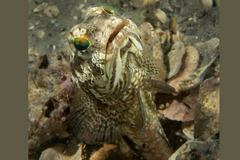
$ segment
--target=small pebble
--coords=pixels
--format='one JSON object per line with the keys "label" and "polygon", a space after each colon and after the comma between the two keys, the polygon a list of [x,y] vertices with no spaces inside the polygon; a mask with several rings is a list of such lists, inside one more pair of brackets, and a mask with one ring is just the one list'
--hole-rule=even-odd
{"label": "small pebble", "polygon": [[38,32],[37,36],[42,39],[45,37],[45,32],[43,31],[38,31]]}
{"label": "small pebble", "polygon": [[195,14],[193,17],[193,22],[195,22],[196,24],[197,20],[197,16]]}
{"label": "small pebble", "polygon": [[200,2],[202,5],[205,11],[207,11],[211,10],[213,5],[213,1],[211,0],[200,0]]}
{"label": "small pebble", "polygon": [[47,7],[48,3],[46,2],[44,2],[40,4],[32,11],[35,13],[36,13],[42,10],[46,7]]}
{"label": "small pebble", "polygon": [[177,18],[177,23],[179,23],[183,22],[184,18],[180,16]]}
{"label": "small pebble", "polygon": [[155,12],[155,14],[159,21],[164,24],[166,22],[167,18],[166,14],[164,13],[166,12],[161,11],[163,10],[157,9]]}
{"label": "small pebble", "polygon": [[82,14],[83,13],[86,13],[86,9],[82,8],[84,9],[81,9]]}
{"label": "small pebble", "polygon": [[61,32],[61,36],[62,38],[66,38],[68,34],[68,32]]}
{"label": "small pebble", "polygon": [[57,6],[47,6],[49,7],[45,8],[43,13],[47,16],[50,17],[55,17],[59,14],[59,10]]}
{"label": "small pebble", "polygon": [[74,16],[73,19],[76,20],[79,18],[76,16]]}
{"label": "small pebble", "polygon": [[38,15],[39,17],[43,17],[43,16],[40,12]]}
{"label": "small pebble", "polygon": [[176,34],[178,30],[178,26],[177,22],[176,17],[173,17],[170,22],[171,31]]}
{"label": "small pebble", "polygon": [[81,3],[77,8],[77,10],[81,10],[85,5],[86,4]]}
{"label": "small pebble", "polygon": [[28,58],[28,62],[30,63],[34,61],[36,58],[36,56],[34,55],[30,55]]}
{"label": "small pebble", "polygon": [[54,24],[56,28],[57,27],[60,25],[57,23]]}
{"label": "small pebble", "polygon": [[51,44],[47,47],[50,48],[53,50],[57,49],[56,48],[56,46]]}
{"label": "small pebble", "polygon": [[40,24],[40,21],[38,21],[34,24],[36,25]]}
{"label": "small pebble", "polygon": [[56,19],[51,19],[50,23],[53,24],[56,22]]}
{"label": "small pebble", "polygon": [[174,43],[177,41],[180,41],[180,39],[179,35],[176,34],[172,34],[171,37],[171,42]]}
{"label": "small pebble", "polygon": [[28,25],[28,27],[29,25],[28,30],[31,30],[36,27],[30,22]]}
{"label": "small pebble", "polygon": [[29,27],[28,30],[31,30],[35,28],[35,26],[33,25]]}
{"label": "small pebble", "polygon": [[127,8],[125,7],[128,7],[128,5],[129,4],[125,3],[124,2],[123,7]]}
{"label": "small pebble", "polygon": [[134,7],[139,8],[143,7],[143,1],[145,0],[130,0],[130,5]]}
{"label": "small pebble", "polygon": [[191,44],[195,43],[199,41],[197,36],[184,36],[182,39],[184,43],[184,45],[189,45],[187,44],[193,45]]}

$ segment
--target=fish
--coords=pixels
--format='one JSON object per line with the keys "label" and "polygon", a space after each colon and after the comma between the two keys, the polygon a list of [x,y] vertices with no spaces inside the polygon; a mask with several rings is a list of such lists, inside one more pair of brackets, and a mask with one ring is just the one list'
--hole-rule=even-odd
{"label": "fish", "polygon": [[124,136],[130,139],[139,149],[138,151],[140,155],[149,160],[154,159],[166,160],[172,155],[172,149],[168,141],[157,115],[157,109],[153,99],[153,94],[159,92],[171,94],[176,92],[174,88],[158,79],[164,71],[158,61],[152,56],[151,51],[143,46],[141,40],[139,30],[134,22],[121,16],[116,9],[109,5],[100,5],[98,6],[90,6],[87,10],[84,20],[70,29],[68,36],[69,45],[71,49],[70,62],[73,82],[77,85],[78,90],[70,105],[69,123],[73,134],[79,140],[88,144],[98,144],[101,142],[113,144],[118,142]]}

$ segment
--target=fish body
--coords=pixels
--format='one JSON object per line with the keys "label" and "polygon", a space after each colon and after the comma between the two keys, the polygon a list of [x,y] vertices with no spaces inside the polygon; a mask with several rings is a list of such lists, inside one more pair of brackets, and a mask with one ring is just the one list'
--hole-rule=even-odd
{"label": "fish body", "polygon": [[99,6],[89,7],[83,22],[73,27],[69,33],[68,38],[72,53],[70,57],[70,62],[73,82],[77,85],[78,91],[72,101],[71,106],[69,119],[73,134],[80,140],[90,144],[95,144],[100,142],[115,143],[124,135],[134,142],[138,146],[140,154],[147,159],[168,159],[172,152],[160,123],[157,116],[156,106],[153,100],[152,92],[159,91],[172,94],[175,90],[170,86],[156,79],[160,76],[163,71],[156,60],[152,57],[151,53],[142,46],[139,30],[133,22],[120,16],[115,9],[110,6],[103,5]]}

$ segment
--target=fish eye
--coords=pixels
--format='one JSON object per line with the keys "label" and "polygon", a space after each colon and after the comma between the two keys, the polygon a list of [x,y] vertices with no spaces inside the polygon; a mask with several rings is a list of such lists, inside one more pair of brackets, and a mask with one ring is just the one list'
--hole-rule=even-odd
{"label": "fish eye", "polygon": [[116,14],[117,12],[113,7],[105,5],[102,5],[101,8],[106,12],[109,14]]}
{"label": "fish eye", "polygon": [[83,37],[78,37],[74,38],[73,42],[74,40],[74,45],[76,48],[77,49],[80,51],[84,51],[85,50],[89,47],[90,43],[90,42],[87,38]]}

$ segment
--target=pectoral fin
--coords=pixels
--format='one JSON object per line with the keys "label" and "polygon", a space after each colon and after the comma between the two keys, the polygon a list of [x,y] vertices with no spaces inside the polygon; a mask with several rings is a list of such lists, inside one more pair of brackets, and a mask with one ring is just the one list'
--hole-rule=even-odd
{"label": "pectoral fin", "polygon": [[177,93],[175,89],[171,86],[163,82],[153,79],[143,79],[144,85],[144,87],[146,90],[158,92],[170,94]]}
{"label": "pectoral fin", "polygon": [[141,127],[137,127],[139,128],[139,132],[141,136],[144,134],[146,121],[145,118],[145,112],[144,107],[141,96],[140,97],[140,93],[138,89],[136,89],[136,92],[140,108],[141,117],[142,121]]}

